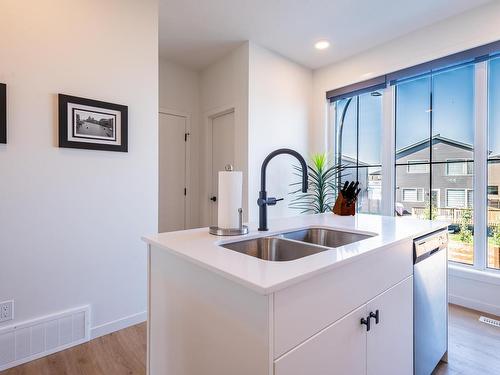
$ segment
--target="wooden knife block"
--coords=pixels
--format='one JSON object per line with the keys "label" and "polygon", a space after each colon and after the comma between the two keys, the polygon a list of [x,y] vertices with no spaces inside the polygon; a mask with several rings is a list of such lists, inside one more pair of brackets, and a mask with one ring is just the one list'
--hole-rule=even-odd
{"label": "wooden knife block", "polygon": [[342,216],[355,216],[356,201],[351,202],[350,206],[347,204],[347,200],[343,197],[343,193],[339,192],[337,199],[333,208],[333,213]]}

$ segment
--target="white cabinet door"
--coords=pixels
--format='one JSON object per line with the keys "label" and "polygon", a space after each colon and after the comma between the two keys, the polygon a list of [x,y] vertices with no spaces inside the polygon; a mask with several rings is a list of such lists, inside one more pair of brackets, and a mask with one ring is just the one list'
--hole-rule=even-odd
{"label": "white cabinet door", "polygon": [[360,324],[360,320],[367,315],[366,304],[359,308],[323,330],[283,356],[275,361],[275,375],[303,375],[307,374],[322,375],[366,375],[366,326]]}
{"label": "white cabinet door", "polygon": [[279,291],[275,293],[274,302],[274,317],[275,341],[274,354],[276,359],[331,324],[408,277],[413,274],[412,248],[412,240],[403,243],[388,247],[374,255],[368,256],[338,268]]}
{"label": "white cabinet door", "polygon": [[367,304],[367,313],[379,311],[379,324],[375,323],[375,318],[371,318],[371,328],[367,335],[367,375],[413,375],[413,275],[375,298]]}

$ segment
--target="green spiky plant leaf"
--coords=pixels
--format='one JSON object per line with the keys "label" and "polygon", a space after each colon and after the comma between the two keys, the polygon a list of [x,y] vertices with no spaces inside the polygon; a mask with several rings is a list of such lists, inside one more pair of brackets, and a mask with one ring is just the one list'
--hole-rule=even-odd
{"label": "green spiky plant leaf", "polygon": [[[294,196],[289,205],[290,208],[299,210],[303,213],[321,213],[331,211],[336,199],[339,188],[337,185],[341,175],[345,167],[338,165],[334,165],[330,164],[326,153],[312,155],[311,162],[308,166],[309,188],[307,193],[302,193],[301,188],[301,181],[290,184],[295,190],[290,193]],[[296,176],[301,177],[303,172],[299,166],[294,166]]]}

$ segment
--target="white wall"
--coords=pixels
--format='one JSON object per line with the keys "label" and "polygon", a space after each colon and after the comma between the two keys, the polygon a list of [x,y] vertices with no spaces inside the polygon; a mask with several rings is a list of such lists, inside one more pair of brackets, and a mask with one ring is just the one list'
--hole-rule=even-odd
{"label": "white wall", "polygon": [[498,26],[500,18],[500,2],[492,2],[491,4],[481,7],[414,32],[337,63],[314,71],[313,78],[313,102],[314,108],[312,145],[313,149],[326,148],[326,102],[325,95],[327,91],[378,76],[467,49],[492,42],[500,39],[500,27]]}
{"label": "white wall", "polygon": [[203,70],[200,74],[200,190],[201,225],[206,226],[210,224],[210,203],[209,199],[211,192],[208,182],[211,171],[208,163],[210,159],[207,154],[207,127],[209,117],[232,108],[234,109],[235,123],[234,147],[235,153],[235,170],[243,170],[243,208],[246,218],[248,213],[247,178],[248,158],[247,154],[248,146],[247,140],[248,128],[248,83],[249,43],[244,43],[219,60]]}
{"label": "white wall", "polygon": [[[314,118],[310,145],[312,149],[327,148],[327,116],[325,95],[326,91],[381,75],[464,50],[495,41],[500,40],[500,2],[494,2],[487,5],[435,24],[402,37],[330,66],[316,70],[313,74],[313,94]],[[500,315],[500,276],[496,278],[482,277],[478,279],[474,274],[452,271],[450,275],[450,301],[467,306]]]}
{"label": "white wall", "polygon": [[[1,4],[0,21],[0,81],[8,84],[8,145],[0,145],[0,300],[15,299],[16,322],[90,303],[92,307],[92,326],[94,335],[145,318],[146,302],[146,247],[139,237],[157,230],[157,133],[158,111],[158,49],[157,0],[113,0],[41,0],[33,2],[6,0]],[[129,109],[129,153],[123,153],[57,148],[57,96],[58,92],[127,105]]]}
{"label": "white wall", "polygon": [[159,102],[160,110],[188,116],[190,120],[189,138],[190,146],[190,165],[189,184],[190,188],[188,194],[190,214],[190,227],[196,227],[200,225],[200,180],[199,176],[200,172],[200,135],[199,131],[200,123],[200,119],[199,112],[200,102],[199,98],[200,94],[199,73],[164,59],[160,59],[159,68]]}
{"label": "white wall", "polygon": [[[260,170],[263,161],[268,154],[278,148],[290,148],[300,152],[307,162],[310,153],[308,149],[309,129],[311,122],[312,71],[258,45],[250,42],[249,65],[249,88],[248,165],[249,213],[251,221],[258,221],[258,207],[256,203],[260,189]],[[290,183],[300,181],[299,177],[293,175],[292,165],[300,165],[294,157],[281,155],[271,161],[267,169],[267,186],[268,196],[283,198],[286,200],[268,208],[268,217],[273,218],[294,215],[298,214],[297,210],[293,210],[287,207],[291,198],[288,193],[294,188],[290,187]]]}
{"label": "white wall", "polygon": [[470,272],[465,272],[460,268],[455,266],[449,268],[449,298],[450,302],[468,307],[479,311],[483,311],[500,316],[500,275],[493,277],[480,271]]}
{"label": "white wall", "polygon": [[[205,225],[209,224],[209,198],[208,173],[206,150],[206,131],[208,117],[231,108],[235,108],[235,125],[234,148],[236,157],[235,168],[244,172],[243,208],[249,221],[258,221],[258,208],[256,203],[260,186],[260,165],[269,152],[281,147],[288,147],[301,152],[307,159],[308,153],[308,129],[311,117],[312,71],[251,42],[246,42],[218,61],[202,71],[200,75],[200,169],[202,221]],[[268,192],[274,196],[289,198],[290,182],[297,180],[292,174],[291,164],[296,162],[291,157],[281,156],[271,163],[268,170]],[[287,208],[288,202],[282,202],[269,209],[269,218],[297,214]]]}

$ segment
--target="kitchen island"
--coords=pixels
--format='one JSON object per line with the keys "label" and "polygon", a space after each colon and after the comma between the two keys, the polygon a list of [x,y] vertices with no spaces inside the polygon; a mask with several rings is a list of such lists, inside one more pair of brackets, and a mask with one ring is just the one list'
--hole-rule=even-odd
{"label": "kitchen island", "polygon": [[[148,374],[153,375],[165,374],[180,375],[227,375],[386,374],[413,374],[413,239],[446,228],[446,223],[413,219],[365,215],[342,217],[327,213],[319,215],[307,215],[270,221],[268,232],[259,232],[250,224],[250,234],[238,237],[217,237],[209,234],[206,228],[159,234],[143,237],[148,245],[148,282],[149,294],[148,329]],[[311,245],[292,237],[284,238],[282,233],[297,233],[307,228],[321,228],[340,233],[352,233],[357,240],[331,248],[313,245],[311,254],[289,261],[267,260],[241,252],[239,242],[263,237],[282,238],[281,249]]]}

